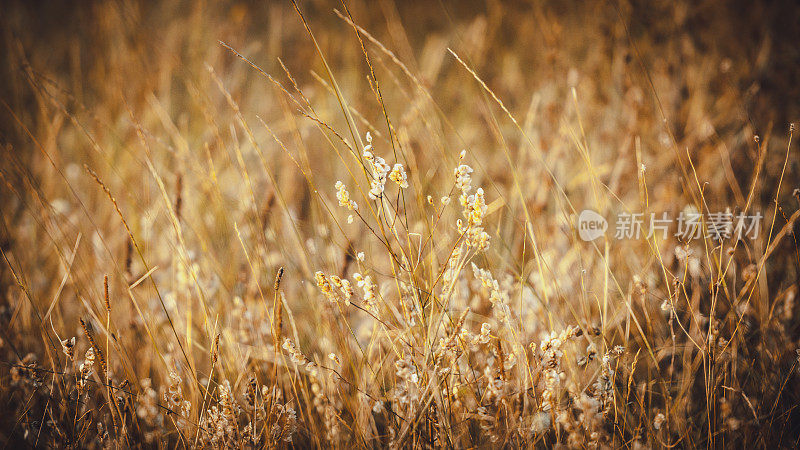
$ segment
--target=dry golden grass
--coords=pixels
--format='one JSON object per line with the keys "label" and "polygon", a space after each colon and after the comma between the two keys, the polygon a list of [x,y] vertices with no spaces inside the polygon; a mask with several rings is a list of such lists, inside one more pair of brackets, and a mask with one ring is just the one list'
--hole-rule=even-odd
{"label": "dry golden grass", "polygon": [[[11,2],[0,15],[4,49],[0,68],[0,182],[0,403],[0,442],[9,447],[554,447],[585,448],[731,447],[796,448],[800,443],[798,241],[800,160],[791,121],[798,119],[798,9],[792,2],[735,6],[712,2],[419,2],[185,3],[169,0],[153,3],[124,1],[55,6]],[[761,214],[761,230],[740,239],[714,239],[706,221],[697,240],[668,235],[616,240],[613,219],[622,213],[713,213]],[[610,220],[606,236],[587,243],[578,236],[577,216],[589,208]]]}

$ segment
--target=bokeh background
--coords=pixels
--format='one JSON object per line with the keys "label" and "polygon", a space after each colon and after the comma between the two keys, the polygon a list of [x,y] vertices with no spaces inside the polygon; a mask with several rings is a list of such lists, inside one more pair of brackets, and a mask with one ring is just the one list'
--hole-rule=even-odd
{"label": "bokeh background", "polygon": [[[203,387],[227,379],[239,392],[252,376],[267,387],[276,363],[296,390],[282,399],[299,411],[295,445],[383,445],[433,442],[455,446],[484,445],[478,436],[480,395],[464,403],[464,418],[447,439],[424,429],[404,434],[403,422],[390,416],[366,417],[359,391],[392,403],[393,358],[375,355],[386,367],[370,373],[362,345],[392,354],[381,340],[404,336],[430,351],[438,335],[410,321],[387,250],[369,229],[381,221],[349,223],[335,196],[334,182],[344,180],[355,197],[358,169],[346,146],[360,149],[369,130],[377,155],[405,164],[411,186],[403,201],[402,231],[390,248],[401,248],[408,235],[425,242],[423,274],[414,281],[429,301],[456,237],[457,200],[435,220],[463,148],[489,204],[485,226],[493,244],[472,261],[492,271],[513,299],[518,334],[497,331],[522,361],[529,344],[568,326],[602,329],[601,353],[623,344],[628,354],[616,382],[624,423],[615,418],[604,444],[616,447],[663,444],[732,446],[738,439],[790,447],[798,440],[796,353],[799,326],[793,303],[798,290],[798,257],[795,230],[800,159],[788,128],[800,118],[800,9],[794,1],[585,1],[345,2],[361,34],[354,32],[341,2],[307,1],[297,4],[314,40],[291,2],[3,2],[0,20],[3,50],[0,54],[0,211],[2,319],[2,401],[14,412],[0,419],[4,442],[95,443],[96,421],[104,422],[113,439],[122,439],[100,405],[80,424],[69,407],[55,414],[52,406],[69,400],[69,387],[21,388],[13,367],[32,363],[55,372],[70,372],[56,340],[78,336],[78,360],[87,349],[86,334],[113,341],[115,382],[130,381],[136,401],[173,391],[172,371],[182,376],[192,419],[200,422],[206,403]],[[654,241],[579,241],[574,228],[576,213],[588,207],[610,218],[621,212],[667,212],[673,217],[692,206],[701,211],[760,211],[765,217],[760,238],[744,243]],[[397,319],[381,339],[373,336],[375,321],[357,311],[343,315],[324,305],[314,281],[315,270],[344,277],[366,270],[378,281],[387,313]],[[289,334],[312,361],[338,353],[352,389],[326,376],[308,377],[276,361],[271,287],[278,267],[286,268],[282,282]],[[503,443],[590,445],[595,424],[573,431],[563,424],[521,439],[519,429],[534,429],[535,408],[519,398],[504,426],[491,429]],[[471,307],[465,326],[477,333],[483,322],[505,329],[479,290],[466,281],[448,309],[417,297],[413,311],[456,315]],[[179,445],[192,445],[164,412],[132,409],[131,441],[153,445],[159,434]],[[599,372],[574,368],[567,379],[585,388]],[[719,353],[698,347],[714,330],[727,341]],[[469,360],[480,371],[497,363],[489,350]],[[107,318],[102,276],[108,275],[113,308]],[[310,400],[315,382],[334,414]],[[659,412],[667,414],[668,430],[652,426]],[[517,390],[541,388],[521,374]],[[682,305],[665,314],[664,301],[674,297]],[[217,338],[222,366],[212,371]],[[153,279],[128,288],[147,273]],[[384,377],[380,389],[369,381]]]}

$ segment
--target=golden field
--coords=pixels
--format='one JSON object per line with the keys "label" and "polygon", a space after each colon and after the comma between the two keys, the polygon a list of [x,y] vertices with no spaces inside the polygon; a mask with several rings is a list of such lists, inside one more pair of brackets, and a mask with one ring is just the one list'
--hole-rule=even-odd
{"label": "golden field", "polygon": [[800,164],[795,127],[800,115],[800,9],[793,2],[639,1],[295,2],[141,2],[121,0],[63,4],[8,2],[0,16],[4,52],[0,53],[0,403],[0,440],[5,448],[386,448],[796,448],[800,443],[800,362],[799,251]]}

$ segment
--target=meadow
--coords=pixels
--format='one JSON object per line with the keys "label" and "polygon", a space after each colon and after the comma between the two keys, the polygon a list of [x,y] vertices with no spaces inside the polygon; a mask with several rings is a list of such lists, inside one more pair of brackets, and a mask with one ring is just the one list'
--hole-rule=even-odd
{"label": "meadow", "polygon": [[800,112],[800,9],[793,1],[440,1],[436,2],[293,0],[278,2],[116,1],[67,4],[7,1],[0,15],[0,380],[0,440],[5,448],[792,448],[800,447],[800,243],[800,159],[796,135]]}

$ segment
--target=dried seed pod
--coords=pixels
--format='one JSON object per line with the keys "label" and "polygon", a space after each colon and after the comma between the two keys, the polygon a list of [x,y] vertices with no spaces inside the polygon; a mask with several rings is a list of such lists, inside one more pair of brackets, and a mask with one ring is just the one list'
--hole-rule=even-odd
{"label": "dried seed pod", "polygon": [[274,285],[273,287],[275,291],[279,290],[280,286],[280,285],[284,271],[284,267],[281,266],[278,270],[275,278]]}
{"label": "dried seed pod", "polygon": [[104,300],[107,312],[111,312],[111,308],[109,296],[108,275],[104,275]]}

